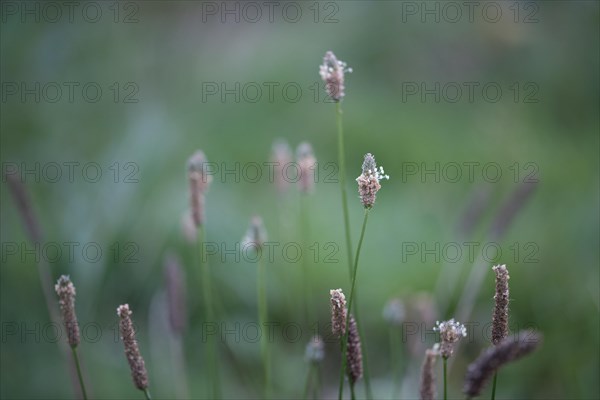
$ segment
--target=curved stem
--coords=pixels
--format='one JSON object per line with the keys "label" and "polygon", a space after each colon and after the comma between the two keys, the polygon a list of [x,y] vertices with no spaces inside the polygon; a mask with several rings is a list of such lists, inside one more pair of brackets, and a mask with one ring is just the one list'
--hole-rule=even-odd
{"label": "curved stem", "polygon": [[261,347],[261,356],[263,361],[265,385],[264,390],[264,396],[268,399],[270,395],[270,365],[269,346],[267,340],[267,336],[264,332],[266,326],[268,315],[266,285],[266,267],[261,253],[259,257],[258,266],[257,292],[258,296],[259,322],[262,331],[260,339]]}
{"label": "curved stem", "polygon": [[144,389],[143,391],[145,395],[146,400],[151,400],[150,392],[149,392],[148,388]]}
{"label": "curved stem", "polygon": [[[364,217],[356,254],[355,259],[352,277],[351,291],[348,303],[348,310],[352,310],[357,273],[359,257],[368,219],[369,209],[365,208]],[[346,356],[350,316],[348,316],[346,323],[346,328],[342,343],[342,368],[340,374],[339,400],[342,400],[344,376],[346,368],[346,362],[347,356]]]}
{"label": "curved stem", "polygon": [[72,352],[77,372],[77,374],[79,381],[82,393],[84,400],[87,400],[87,395],[86,390],[81,371],[79,359],[77,352],[76,347],[71,347]]}
{"label": "curved stem", "polygon": [[[198,241],[201,273],[205,307],[206,321],[210,324],[215,324],[212,290],[208,260],[204,260],[205,255],[203,251],[203,244],[206,234],[204,226],[198,227]],[[217,356],[217,344],[214,335],[210,334],[207,339],[207,362],[209,366],[209,371],[212,389],[212,394],[209,390],[209,397],[217,399],[221,397],[218,371]]]}
{"label": "curved stem", "polygon": [[444,400],[447,400],[447,358],[444,357],[443,360],[443,386],[444,396]]}
{"label": "curved stem", "polygon": [[497,370],[494,374],[493,383],[492,389],[491,400],[495,400],[496,387],[497,379]]}

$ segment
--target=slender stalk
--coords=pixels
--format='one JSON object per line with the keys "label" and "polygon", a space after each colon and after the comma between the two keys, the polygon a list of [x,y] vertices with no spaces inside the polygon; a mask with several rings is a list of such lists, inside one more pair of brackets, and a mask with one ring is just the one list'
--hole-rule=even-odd
{"label": "slender stalk", "polygon": [[309,213],[308,196],[302,192],[301,196],[300,225],[302,246],[304,249],[304,254],[302,258],[303,292],[300,297],[303,299],[305,323],[309,327],[311,319],[311,310],[312,288],[310,282],[310,270],[309,272],[310,264],[308,258],[308,240],[310,229],[309,222]]}
{"label": "slender stalk", "polygon": [[144,390],[145,397],[147,400],[151,400],[151,396],[148,388],[147,388],[145,389]]}
{"label": "slender stalk", "polygon": [[308,399],[311,383],[313,373],[314,363],[310,362],[307,374],[304,393],[303,397],[304,399]]}
{"label": "slender stalk", "polygon": [[320,365],[317,365],[314,372],[315,376],[315,383],[313,386],[313,398],[318,400],[320,391],[321,384],[320,373],[321,373],[320,369]]}
{"label": "slender stalk", "polygon": [[351,399],[354,400],[355,400],[355,396],[354,383],[350,383]]}
{"label": "slender stalk", "polygon": [[[259,323],[261,330],[264,331],[267,321],[268,315],[266,285],[266,266],[261,253],[259,257],[258,266],[257,293],[258,297],[259,319]],[[260,339],[261,349],[261,354],[264,370],[264,395],[267,400],[270,396],[270,359],[269,348],[267,340],[267,335],[262,332]]]}
{"label": "slender stalk", "polygon": [[400,359],[401,343],[399,343],[399,331],[392,325],[389,332],[390,340],[391,364],[393,387],[392,398],[398,398],[400,391],[400,381],[401,377],[400,370]]}
{"label": "slender stalk", "polygon": [[443,360],[443,386],[444,396],[444,400],[447,400],[447,358],[444,357]]}
{"label": "slender stalk", "polygon": [[[352,260],[353,259],[349,217],[346,186],[346,175],[345,156],[344,135],[341,102],[336,102],[336,119],[338,138],[338,153],[339,175],[340,188],[341,194],[347,255],[349,276],[352,280],[353,268]],[[359,307],[355,306],[354,315],[359,334],[363,339],[363,362],[364,376],[367,399],[373,399],[370,383],[368,364],[368,357],[366,347],[366,339],[361,327],[358,308]],[[355,292],[355,297],[357,300],[357,295]]]}
{"label": "slender stalk", "polygon": [[[198,228],[198,241],[201,273],[205,307],[206,321],[211,324],[215,323],[211,281],[208,260],[204,261],[203,244],[206,234],[204,226],[203,225]],[[209,366],[209,376],[211,383],[211,387],[209,390],[209,397],[217,399],[221,398],[217,359],[217,344],[214,335],[209,335],[207,339],[208,348],[207,349],[207,363]]]}
{"label": "slender stalk", "polygon": [[493,383],[492,389],[491,400],[495,400],[496,387],[497,379],[497,370],[494,374]]}
{"label": "slender stalk", "polygon": [[78,354],[76,348],[77,347],[71,347],[73,357],[76,368],[80,386],[81,388],[82,395],[84,399],[85,400],[87,400],[87,394],[83,378],[81,371]]}
{"label": "slender stalk", "polygon": [[346,171],[345,160],[344,137],[342,118],[342,114],[341,102],[336,102],[336,117],[338,136],[338,154],[339,174],[339,178],[342,202],[343,215],[344,221],[345,235],[348,263],[348,269],[350,274],[352,274],[352,246],[350,232],[349,212],[348,209],[346,185]]}
{"label": "slender stalk", "polygon": [[[352,310],[358,265],[359,257],[368,219],[369,209],[365,207],[365,210],[363,222],[354,263],[350,296],[348,303],[348,310]],[[346,366],[346,362],[347,356],[346,356],[350,317],[348,317],[346,323],[346,327],[342,342],[342,366],[340,374],[340,382],[338,399],[341,400],[343,393],[343,385]]]}

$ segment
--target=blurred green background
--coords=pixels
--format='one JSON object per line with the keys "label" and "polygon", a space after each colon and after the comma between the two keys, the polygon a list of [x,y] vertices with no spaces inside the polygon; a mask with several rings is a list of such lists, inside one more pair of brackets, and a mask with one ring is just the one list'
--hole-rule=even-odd
{"label": "blurred green background", "polygon": [[[511,329],[537,328],[546,336],[540,351],[501,372],[499,398],[590,399],[599,397],[599,83],[599,4],[593,1],[511,2],[481,3],[469,19],[467,8],[458,3],[461,14],[439,2],[299,2],[274,6],[271,20],[266,6],[259,2],[261,17],[243,3],[153,2],[96,2],[93,8],[76,7],[72,15],[59,3],[60,19],[40,2],[3,2],[1,30],[1,155],[3,172],[16,166],[36,171],[23,177],[44,233],[44,244],[58,244],[62,252],[51,265],[53,279],[69,273],[76,286],[79,323],[87,327],[80,349],[94,399],[142,398],[132,384],[121,344],[116,338],[116,306],[130,303],[155,398],[171,398],[181,392],[181,375],[177,373],[164,308],[164,257],[169,251],[179,257],[186,273],[188,322],[183,344],[189,393],[196,398],[206,396],[202,295],[195,250],[181,234],[181,220],[188,203],[186,161],[195,149],[203,149],[209,160],[229,168],[270,161],[273,140],[283,137],[294,149],[301,141],[311,142],[320,165],[318,182],[307,202],[310,240],[322,248],[316,263],[310,262],[315,320],[309,326],[302,316],[301,262],[287,262],[280,250],[269,265],[269,320],[278,323],[272,343],[275,395],[279,398],[301,398],[307,373],[303,347],[315,330],[328,335],[330,288],[349,289],[338,184],[325,181],[325,164],[338,161],[334,105],[326,101],[317,69],[326,50],[332,50],[351,67],[343,103],[353,243],[357,242],[362,215],[353,180],[359,175],[363,153],[372,152],[391,178],[383,183],[367,229],[358,276],[359,302],[375,398],[391,398],[394,381],[402,382],[401,397],[417,398],[421,352],[411,357],[409,340],[400,356],[403,379],[391,375],[388,325],[381,314],[387,300],[399,295],[410,309],[419,293],[433,294],[440,271],[458,280],[458,288],[432,319],[450,319],[471,263],[466,254],[451,262],[439,250],[433,256],[421,249],[469,241],[487,244],[489,228],[498,211],[529,173],[536,170],[540,184],[498,242],[503,254],[474,267],[489,269],[493,262],[507,263],[511,275]],[[1,199],[1,398],[74,398],[67,366],[51,329],[34,257],[21,251],[32,248],[3,176]],[[220,321],[241,334],[219,342],[220,370],[225,398],[256,398],[262,394],[259,345],[242,330],[256,321],[256,264],[220,253],[210,257]],[[215,176],[207,198],[207,239],[231,249],[242,239],[252,215],[262,215],[271,240],[282,244],[300,241],[300,197],[294,184],[281,196],[265,176],[253,183],[242,174],[238,182],[233,175]],[[489,342],[483,328],[491,319],[494,274],[487,272],[469,322],[477,324],[457,354],[450,373],[450,396],[460,397],[465,368]],[[322,373],[323,397],[336,397],[339,362],[338,343],[328,340]],[[457,228],[477,193],[487,193],[482,215],[468,235]],[[498,163],[502,175],[496,182],[477,167],[471,180],[465,166],[460,180],[443,166]],[[430,346],[435,339],[430,321],[412,339]],[[103,174],[96,183],[83,178],[82,165],[98,166]],[[86,243],[96,243],[103,251],[95,263],[81,253]],[[334,263],[323,262],[329,241],[338,246]],[[303,328],[298,338],[289,339],[282,329],[290,324]],[[221,92],[221,84],[233,89],[240,83],[239,99]],[[422,166],[433,169],[438,162],[440,177],[421,175]],[[71,183],[63,163],[79,162]],[[38,83],[40,100],[22,90]],[[421,324],[421,314],[408,312],[406,322]],[[408,242],[422,246],[414,256],[406,252]],[[70,259],[64,242],[79,243]],[[465,82],[477,83],[470,102]],[[63,165],[60,178],[54,179],[53,163]],[[72,102],[64,82],[75,82]],[[296,102],[293,89],[283,93],[283,86],[302,89]],[[98,86],[103,96],[96,102],[89,101]],[[264,83],[277,85],[270,100]],[[260,99],[253,102],[257,85],[265,91]],[[462,97],[454,102],[455,86],[463,88]],[[434,94],[422,94],[421,83],[434,90]],[[497,101],[491,101],[498,86],[503,94]],[[213,95],[205,90],[215,84],[220,91]],[[407,169],[416,165],[420,171],[412,176]],[[57,97],[54,83],[64,90]],[[357,393],[364,398],[362,382]]]}

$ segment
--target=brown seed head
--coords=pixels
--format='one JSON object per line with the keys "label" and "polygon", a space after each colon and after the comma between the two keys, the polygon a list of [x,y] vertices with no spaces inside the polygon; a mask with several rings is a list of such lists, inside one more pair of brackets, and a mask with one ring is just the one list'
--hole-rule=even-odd
{"label": "brown seed head", "polygon": [[128,304],[118,306],[117,313],[120,319],[120,323],[119,323],[121,338],[124,344],[125,354],[130,367],[133,381],[136,387],[140,390],[144,390],[148,388],[148,377],[143,357],[141,356],[136,338],[131,316],[132,313],[129,308]]}
{"label": "brown seed head", "polygon": [[542,340],[542,336],[531,330],[518,332],[516,338],[508,337],[495,346],[487,348],[481,354],[475,361],[468,366],[464,384],[463,392],[469,397],[475,397],[480,395],[486,384],[494,373],[505,364],[515,361],[534,351]]}
{"label": "brown seed head", "polygon": [[436,343],[433,349],[427,349],[425,354],[425,358],[422,366],[420,386],[420,395],[422,400],[434,400],[436,397],[435,366],[436,361],[439,354],[438,347]]}
{"label": "brown seed head", "polygon": [[55,290],[59,298],[59,303],[63,319],[67,333],[68,342],[71,347],[75,348],[80,342],[80,333],[78,325],[77,318],[75,311],[75,302],[76,290],[69,277],[63,274],[58,280],[55,286]]}
{"label": "brown seed head", "polygon": [[505,265],[497,265],[492,268],[496,275],[496,284],[494,300],[495,300],[495,305],[493,313],[492,330],[492,342],[495,346],[508,336],[509,297],[509,283],[508,285],[509,276],[508,271]]}
{"label": "brown seed head", "polygon": [[335,337],[341,337],[345,334],[346,330],[347,316],[346,301],[345,296],[342,291],[342,289],[337,289],[333,290],[330,290],[331,301],[331,312],[332,332]]}
{"label": "brown seed head", "polygon": [[341,101],[345,95],[345,88],[344,81],[346,72],[351,73],[352,69],[347,67],[346,63],[337,59],[333,52],[328,51],[323,58],[323,64],[320,65],[319,72],[320,75],[325,84],[326,91],[330,98],[337,102]]}
{"label": "brown seed head", "polygon": [[356,323],[353,315],[350,315],[348,330],[347,357],[347,372],[350,383],[353,384],[362,377],[363,373],[362,359],[361,342]]}

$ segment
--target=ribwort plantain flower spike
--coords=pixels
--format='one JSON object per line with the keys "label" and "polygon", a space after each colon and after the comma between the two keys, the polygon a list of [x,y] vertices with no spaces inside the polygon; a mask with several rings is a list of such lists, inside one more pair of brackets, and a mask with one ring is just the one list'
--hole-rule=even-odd
{"label": "ribwort plantain flower spike", "polygon": [[128,304],[118,306],[117,313],[120,319],[119,325],[121,338],[124,344],[125,354],[130,367],[132,378],[135,385],[139,390],[145,391],[148,387],[148,375],[145,366],[144,360],[140,353],[137,340],[136,339],[135,332],[131,318],[131,312]]}
{"label": "ribwort plantain flower spike", "polygon": [[338,338],[344,336],[346,331],[347,316],[346,301],[345,296],[341,289],[336,289],[334,290],[330,290],[331,301],[331,312],[332,332],[334,336]]}
{"label": "ribwort plantain flower spike", "polygon": [[508,336],[509,297],[509,287],[508,283],[509,277],[508,271],[505,265],[497,265],[492,268],[496,275],[496,283],[494,301],[495,299],[495,305],[493,313],[492,328],[492,342],[495,346]]}
{"label": "ribwort plantain flower spike", "polygon": [[347,359],[347,372],[350,383],[353,384],[360,379],[363,375],[361,340],[358,331],[356,322],[353,315],[350,315],[350,318],[348,328],[348,340],[346,357]]}
{"label": "ribwort plantain flower spike", "polygon": [[344,82],[345,78],[345,73],[351,73],[353,68],[348,68],[346,63],[338,59],[332,51],[327,51],[323,59],[323,64],[320,65],[319,72],[320,75],[325,84],[325,88],[328,96],[336,102],[341,101],[345,95],[345,86]]}
{"label": "ribwort plantain flower spike", "polygon": [[453,353],[455,343],[459,341],[462,337],[466,337],[466,329],[464,325],[452,319],[442,322],[436,321],[436,326],[432,329],[439,332],[441,341],[440,346],[440,354],[445,359],[449,358]]}
{"label": "ribwort plantain flower spike", "polygon": [[425,353],[425,360],[424,360],[421,372],[420,389],[420,396],[421,400],[434,400],[436,397],[435,365],[438,356],[440,355],[439,350],[439,344],[436,343],[432,349],[427,349]]}
{"label": "ribwort plantain flower spike", "polygon": [[75,310],[75,302],[76,290],[68,275],[62,275],[58,280],[55,286],[55,290],[59,298],[59,302],[60,308],[67,333],[68,344],[73,348],[77,347],[80,342],[80,333]]}
{"label": "ribwort plantain flower spike", "polygon": [[475,361],[468,366],[464,384],[463,392],[469,397],[475,397],[480,395],[486,384],[499,368],[506,364],[517,360],[534,351],[542,340],[542,336],[531,330],[518,332],[516,338],[508,337],[503,340],[495,346],[487,348],[481,354]]}
{"label": "ribwort plantain flower spike", "polygon": [[371,153],[367,153],[364,157],[364,160],[362,166],[362,173],[357,179],[359,196],[364,207],[368,209],[372,208],[376,200],[376,194],[381,188],[380,181],[383,179],[389,179],[389,175],[385,174],[383,167],[377,167],[375,158]]}

